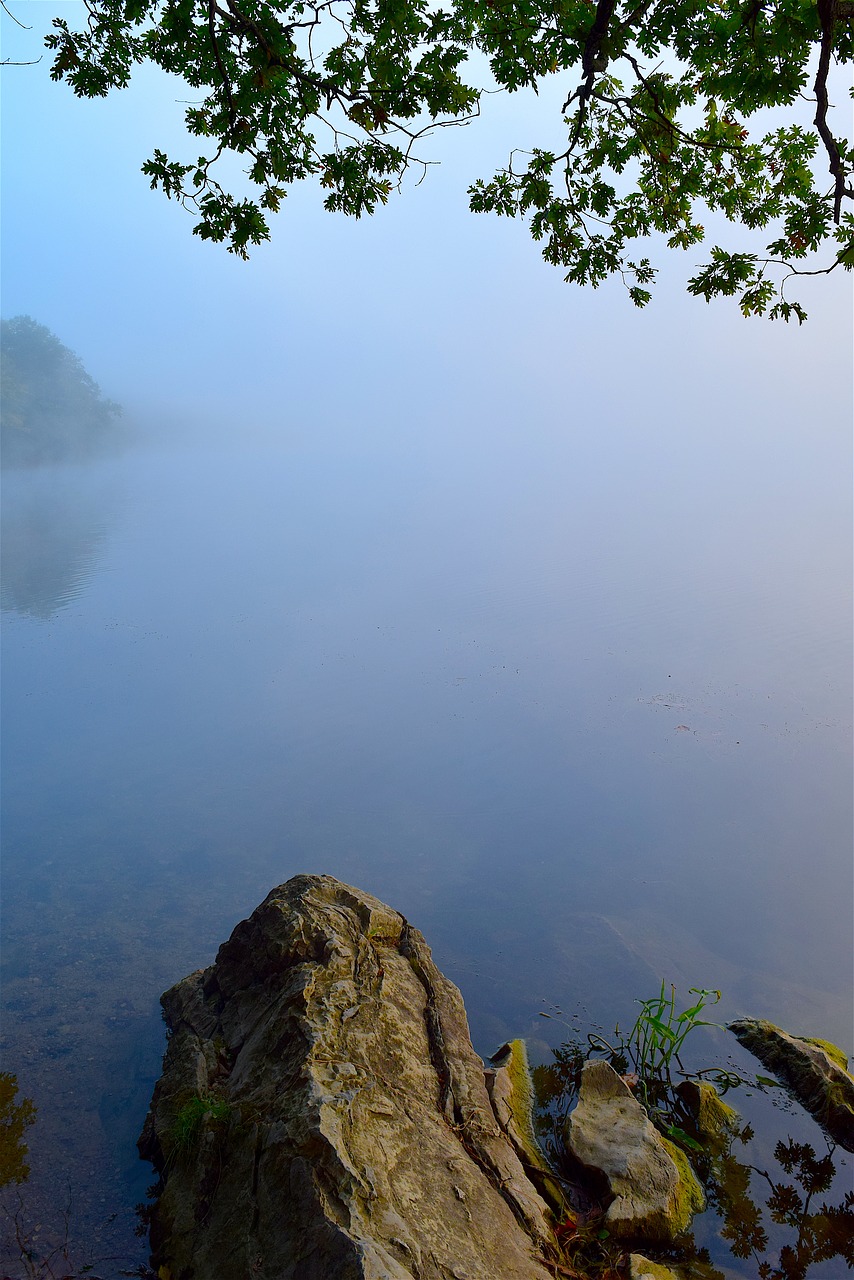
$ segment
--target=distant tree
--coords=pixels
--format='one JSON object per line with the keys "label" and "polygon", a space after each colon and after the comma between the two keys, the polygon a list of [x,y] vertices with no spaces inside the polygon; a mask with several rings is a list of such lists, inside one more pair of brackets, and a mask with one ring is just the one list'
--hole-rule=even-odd
{"label": "distant tree", "polygon": [[99,388],[77,357],[48,329],[26,315],[0,322],[0,458],[3,466],[34,466],[58,461],[81,460],[109,448],[116,438],[115,421],[120,413],[119,406],[103,397]]}
{"label": "distant tree", "polygon": [[[85,0],[89,24],[80,32],[58,17],[46,43],[55,53],[51,77],[69,82],[78,96],[95,97],[127,85],[135,65],[150,62],[185,80],[197,98],[186,110],[186,125],[205,150],[195,161],[175,161],[159,150],[142,166],[152,185],[197,213],[196,233],[242,256],[269,236],[267,213],[278,209],[291,183],[315,174],[326,191],[325,207],[359,216],[385,202],[417,159],[418,140],[440,125],[464,122],[477,113],[490,73],[498,89],[510,92],[562,77],[561,148],[513,152],[507,167],[469,187],[471,209],[526,218],[546,260],[566,270],[566,280],[597,285],[611,275],[621,276],[637,306],[646,305],[656,271],[636,244],[659,232],[669,247],[687,249],[705,239],[702,209],[720,213],[743,230],[766,229],[771,239],[760,253],[749,236],[737,252],[715,245],[709,261],[687,283],[695,296],[735,295],[743,313],[803,320],[805,311],[783,293],[787,278],[854,267],[853,148],[834,131],[829,94],[832,66],[852,62],[852,0],[445,0],[233,0]],[[244,159],[256,198],[242,198],[221,186],[216,163],[229,151]],[[471,74],[480,87],[462,79],[466,64],[477,54]],[[826,256],[818,266],[808,256],[822,248]],[[770,122],[765,108],[780,108]]]}

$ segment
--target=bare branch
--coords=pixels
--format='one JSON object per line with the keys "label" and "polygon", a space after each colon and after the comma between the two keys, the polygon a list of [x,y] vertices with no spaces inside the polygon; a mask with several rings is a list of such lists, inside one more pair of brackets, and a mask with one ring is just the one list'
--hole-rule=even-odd
{"label": "bare branch", "polygon": [[[20,21],[10,10],[5,0],[0,0],[0,5],[5,13],[23,30],[32,30],[32,26],[28,26]],[[4,60],[3,65],[7,64],[9,60]],[[30,65],[28,64],[20,64],[16,63],[12,65]]]}

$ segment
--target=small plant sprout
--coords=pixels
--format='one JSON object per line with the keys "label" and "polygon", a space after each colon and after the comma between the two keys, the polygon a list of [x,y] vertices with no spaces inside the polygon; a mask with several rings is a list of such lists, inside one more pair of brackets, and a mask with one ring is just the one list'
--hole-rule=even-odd
{"label": "small plant sprout", "polygon": [[233,1107],[225,1099],[209,1094],[194,1094],[178,1110],[171,1128],[171,1148],[168,1159],[170,1163],[174,1160],[187,1157],[199,1147],[204,1129],[209,1126],[217,1128],[225,1124],[233,1114]]}

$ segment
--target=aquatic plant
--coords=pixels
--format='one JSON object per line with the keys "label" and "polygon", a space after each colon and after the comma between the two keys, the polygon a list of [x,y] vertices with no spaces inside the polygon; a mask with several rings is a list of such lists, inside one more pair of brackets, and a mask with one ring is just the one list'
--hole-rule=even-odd
{"label": "aquatic plant", "polygon": [[676,1013],[676,988],[671,984],[669,996],[663,980],[659,995],[639,1002],[642,1008],[628,1036],[621,1038],[617,1027],[618,1048],[631,1064],[637,1080],[637,1090],[648,1109],[656,1107],[667,1098],[673,1087],[672,1068],[674,1061],[685,1075],[680,1053],[688,1036],[700,1026],[719,1026],[700,1017],[706,1006],[717,1004],[721,998],[721,991],[690,987],[689,994],[697,997],[693,1005]]}

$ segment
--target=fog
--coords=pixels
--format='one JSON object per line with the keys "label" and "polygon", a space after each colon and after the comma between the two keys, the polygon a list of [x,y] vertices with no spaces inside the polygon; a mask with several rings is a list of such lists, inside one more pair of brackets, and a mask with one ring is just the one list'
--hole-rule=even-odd
{"label": "fog", "polygon": [[[122,411],[130,448],[80,464],[3,472],[4,947],[7,1061],[40,1109],[30,1140],[34,1206],[57,1204],[69,1180],[89,1238],[134,1257],[132,1209],[150,1178],[133,1149],[164,1048],[157,1001],[164,988],[213,958],[217,946],[274,885],[301,871],[339,874],[407,912],[465,995],[477,1050],[526,1034],[535,1056],[561,1037],[537,1012],[581,1003],[600,1024],[625,1015],[663,979],[724,989],[724,1017],[743,1011],[851,1045],[851,500],[852,338],[850,278],[804,281],[805,327],[744,320],[726,300],[707,306],[683,293],[700,250],[667,261],[652,306],[637,312],[618,283],[579,291],[541,261],[523,226],[468,213],[465,187],[528,139],[537,104],[496,100],[471,128],[443,131],[433,147],[443,163],[373,217],[355,223],[323,212],[317,190],[295,190],[248,264],[191,235],[192,218],[149,188],[138,167],[154,148],[179,144],[182,87],[149,73],[106,102],[81,102],[49,80],[48,60],[3,70],[3,316],[28,315],[54,332]],[[21,2],[12,58],[36,49],[55,6]]]}

